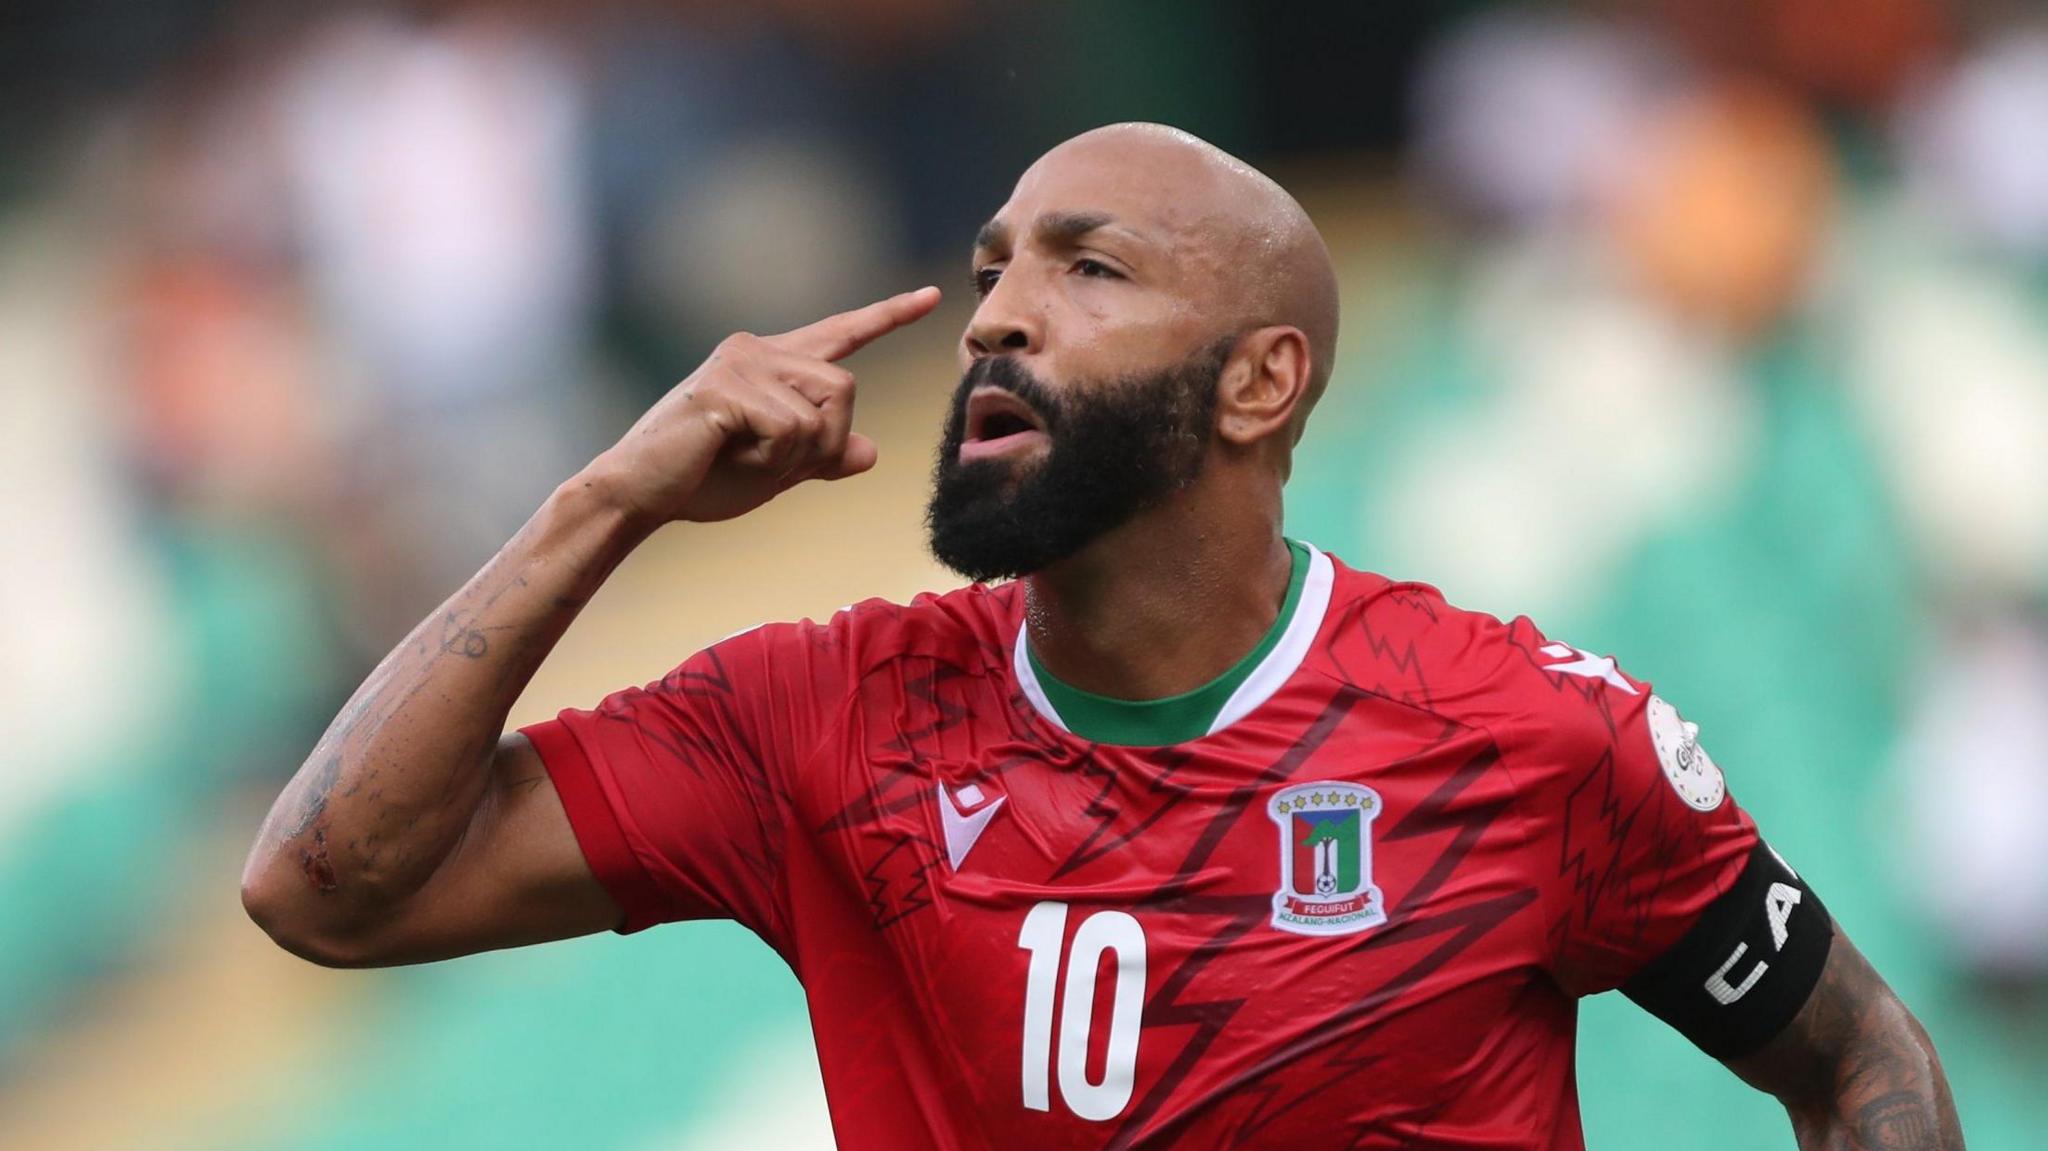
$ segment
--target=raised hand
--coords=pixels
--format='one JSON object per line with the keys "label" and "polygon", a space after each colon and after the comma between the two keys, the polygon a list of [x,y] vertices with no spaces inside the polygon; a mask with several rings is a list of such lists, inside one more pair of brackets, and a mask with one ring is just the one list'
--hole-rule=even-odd
{"label": "raised hand", "polygon": [[872,341],[929,314],[941,298],[937,287],[922,287],[781,334],[763,337],[741,332],[727,338],[700,367],[649,409],[613,447],[593,462],[589,472],[636,517],[651,526],[676,520],[715,521],[742,515],[805,479],[842,479],[872,469],[878,455],[871,439],[851,430],[855,391],[855,376],[837,362]]}

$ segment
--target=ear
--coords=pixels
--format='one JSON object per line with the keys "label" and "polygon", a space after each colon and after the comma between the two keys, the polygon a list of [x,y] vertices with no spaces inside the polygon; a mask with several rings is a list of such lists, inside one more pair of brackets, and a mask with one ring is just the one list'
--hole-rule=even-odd
{"label": "ear", "polygon": [[1235,354],[1220,379],[1216,418],[1218,434],[1226,441],[1239,446],[1250,446],[1278,434],[1290,435],[1296,409],[1306,401],[1311,375],[1311,357],[1308,339],[1301,330],[1287,325],[1258,328],[1241,337]]}

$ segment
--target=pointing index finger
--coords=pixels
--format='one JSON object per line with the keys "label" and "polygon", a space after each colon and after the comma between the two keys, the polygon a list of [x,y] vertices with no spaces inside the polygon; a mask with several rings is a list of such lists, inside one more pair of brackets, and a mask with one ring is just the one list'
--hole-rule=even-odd
{"label": "pointing index finger", "polygon": [[837,361],[878,338],[927,315],[937,306],[941,293],[937,287],[928,286],[887,298],[856,309],[834,315],[772,338],[773,342],[797,353],[828,361]]}

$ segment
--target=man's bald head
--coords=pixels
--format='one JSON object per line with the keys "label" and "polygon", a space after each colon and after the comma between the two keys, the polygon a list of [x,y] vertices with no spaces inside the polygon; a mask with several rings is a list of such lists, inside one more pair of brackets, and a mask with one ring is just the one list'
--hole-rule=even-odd
{"label": "man's bald head", "polygon": [[1105,126],[1082,133],[1047,151],[1019,180],[1018,188],[1064,166],[1085,166],[1109,180],[1127,181],[1131,195],[1154,199],[1185,253],[1214,271],[1216,318],[1233,330],[1270,325],[1296,326],[1308,339],[1314,368],[1299,419],[1304,419],[1326,385],[1334,358],[1339,318],[1338,290],[1333,263],[1320,233],[1299,202],[1278,183],[1248,163],[1181,129],[1156,123],[1132,122]]}
{"label": "man's bald head", "polygon": [[1295,199],[1257,170],[1186,133],[1156,125],[1123,123],[1082,134],[1047,152],[1021,176],[1009,199],[976,237],[972,276],[980,299],[959,345],[963,374],[949,411],[928,516],[935,555],[976,580],[1039,571],[1157,508],[1212,524],[1252,517],[1276,527],[1292,448],[1329,377],[1338,322],[1335,278],[1323,241]]}

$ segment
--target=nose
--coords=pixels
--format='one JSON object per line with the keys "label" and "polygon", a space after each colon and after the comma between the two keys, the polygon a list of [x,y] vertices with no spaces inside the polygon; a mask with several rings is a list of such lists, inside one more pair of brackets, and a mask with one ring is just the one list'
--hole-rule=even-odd
{"label": "nose", "polygon": [[963,335],[963,344],[971,359],[979,359],[993,354],[1032,353],[1041,350],[1043,343],[1043,323],[1019,274],[1012,269],[999,277],[987,296],[981,300]]}

